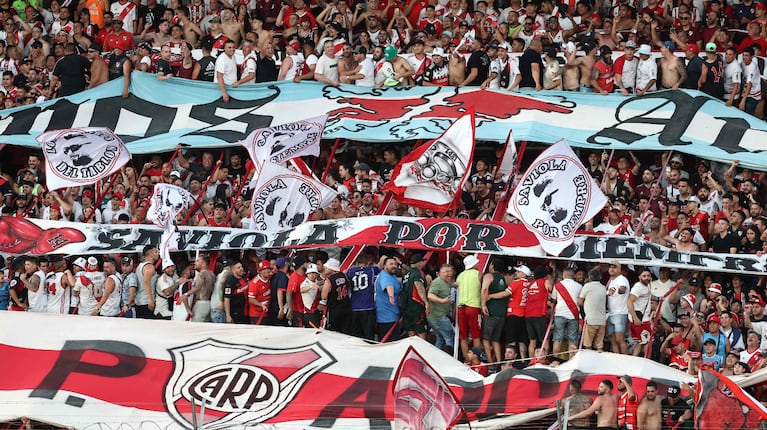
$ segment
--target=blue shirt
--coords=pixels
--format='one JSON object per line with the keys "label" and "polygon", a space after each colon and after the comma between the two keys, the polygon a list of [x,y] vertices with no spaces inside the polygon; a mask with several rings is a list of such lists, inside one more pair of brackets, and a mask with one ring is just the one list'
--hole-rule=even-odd
{"label": "blue shirt", "polygon": [[[702,342],[704,342],[709,339],[713,339],[716,343],[716,347],[715,353],[723,358],[726,356],[725,347],[726,340],[725,336],[720,333],[715,336],[710,333],[711,332],[707,332],[703,335]],[[705,346],[702,350],[705,355]]]}
{"label": "blue shirt", "polygon": [[374,298],[375,286],[374,282],[380,270],[378,266],[356,266],[351,268],[347,272],[347,276],[352,284],[351,297],[351,307],[352,311],[368,311],[376,309],[376,304]]}
{"label": "blue shirt", "polygon": [[[396,322],[399,317],[399,309],[397,305],[397,297],[401,291],[402,287],[398,279],[386,271],[382,271],[377,277],[375,283],[375,287],[376,295],[375,299],[376,305],[376,321],[379,323],[389,323]],[[388,286],[394,286],[394,304],[391,303],[386,288]]]}

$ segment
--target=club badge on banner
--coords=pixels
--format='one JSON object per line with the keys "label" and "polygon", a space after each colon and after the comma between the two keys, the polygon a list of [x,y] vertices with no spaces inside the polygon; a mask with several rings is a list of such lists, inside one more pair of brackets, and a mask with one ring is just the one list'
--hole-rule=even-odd
{"label": "club badge on banner", "polygon": [[251,159],[254,163],[258,172],[264,163],[281,164],[293,158],[309,155],[316,156],[320,155],[320,142],[328,115],[322,115],[316,117],[255,130],[241,143],[248,151]]}
{"label": "club badge on banner", "polygon": [[176,219],[181,210],[188,209],[196,199],[189,192],[184,189],[174,185],[168,184],[156,184],[154,189],[146,216],[149,221],[163,229],[163,233],[160,242],[160,257],[166,262],[172,261],[170,257],[170,252],[178,250],[177,235],[177,226]]}
{"label": "club badge on banner", "polygon": [[107,128],[97,127],[86,127],[74,129],[55,130],[44,133],[37,137],[37,141],[41,143],[46,165],[46,185],[49,190],[54,190],[67,187],[74,187],[92,184],[115,173],[131,159],[131,155],[120,138]]}
{"label": "club badge on banner", "polygon": [[591,219],[604,207],[608,200],[593,180],[586,169],[564,139],[545,150],[536,160],[535,160],[522,177],[514,191],[508,205],[508,213],[519,219],[532,232],[537,236],[543,249],[549,254],[558,256],[562,251],[573,243],[576,232],[582,225]]}
{"label": "club badge on banner", "polygon": [[309,177],[273,163],[265,162],[261,171],[251,182],[251,187],[254,191],[251,203],[251,216],[250,229],[262,231],[278,231],[296,227],[306,222],[313,211],[327,207],[337,195],[337,191]]}
{"label": "club badge on banner", "polygon": [[412,152],[404,157],[391,173],[392,180],[383,189],[393,192],[397,201],[417,207],[441,211],[445,211],[459,198],[462,188],[472,164],[475,141],[475,120],[473,111],[456,120],[439,138],[416,147]]}

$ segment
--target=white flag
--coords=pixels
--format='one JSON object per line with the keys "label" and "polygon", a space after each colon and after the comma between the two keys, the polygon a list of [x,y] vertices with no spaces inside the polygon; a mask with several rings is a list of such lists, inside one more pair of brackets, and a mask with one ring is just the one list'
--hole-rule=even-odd
{"label": "white flag", "polygon": [[86,128],[56,130],[45,132],[37,137],[37,141],[41,143],[46,163],[46,185],[49,190],[93,184],[115,173],[131,159],[131,155],[120,138],[107,128],[99,127],[84,127]]}
{"label": "white flag", "polygon": [[276,164],[267,162],[262,167],[260,174],[251,181],[251,187],[254,191],[251,203],[251,217],[250,228],[262,231],[266,230],[275,231],[296,227],[306,221],[313,211],[329,206],[332,201],[337,195],[337,191],[314,179]]}
{"label": "white flag", "polygon": [[473,110],[456,120],[450,126],[441,136],[430,142],[423,143],[401,159],[391,172],[391,180],[383,189],[393,192],[397,201],[411,206],[441,211],[447,210],[460,198],[460,194],[471,168],[475,143],[474,136],[475,128]]}
{"label": "white flag", "polygon": [[561,140],[543,152],[527,170],[512,194],[507,210],[512,215],[521,220],[528,229],[536,235],[543,249],[551,255],[558,255],[574,241],[574,236],[578,228],[591,219],[604,207],[608,199],[597,186],[584,166],[565,141]]}
{"label": "white flag", "polygon": [[255,130],[241,143],[246,148],[258,171],[264,163],[281,164],[293,158],[308,155],[318,156],[320,152],[320,142],[328,115],[322,115],[317,117]]}
{"label": "white flag", "polygon": [[184,189],[174,185],[168,184],[158,184],[155,185],[149,208],[146,215],[147,219],[159,227],[163,229],[159,249],[162,260],[166,262],[171,262],[170,256],[170,252],[178,249],[177,217],[184,209],[188,209],[196,199],[189,192]]}
{"label": "white flag", "polygon": [[498,171],[500,171],[504,182],[507,182],[514,179],[510,177],[514,172],[517,162],[517,149],[513,137],[512,131],[510,131],[507,137],[507,140],[503,150],[502,157],[498,165]]}

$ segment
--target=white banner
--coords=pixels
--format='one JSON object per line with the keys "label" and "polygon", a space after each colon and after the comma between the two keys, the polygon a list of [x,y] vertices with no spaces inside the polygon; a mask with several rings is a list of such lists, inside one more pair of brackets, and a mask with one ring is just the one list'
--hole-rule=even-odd
{"label": "white banner", "polygon": [[309,155],[320,156],[320,142],[328,115],[321,115],[316,117],[255,130],[241,143],[247,150],[256,167],[256,172],[266,163],[281,164],[293,158]]}
{"label": "white banner", "polygon": [[543,249],[551,255],[560,255],[564,249],[572,244],[577,230],[585,223],[591,219],[604,207],[608,200],[596,184],[578,158],[564,140],[560,140],[542,153],[532,164],[520,180],[513,193],[508,206],[508,213],[521,220],[524,225],[537,236]]}
{"label": "white banner", "polygon": [[254,230],[267,231],[278,231],[299,226],[307,221],[313,211],[329,206],[332,201],[337,195],[337,191],[314,179],[271,162],[265,162],[260,172],[251,182],[251,187],[254,191],[251,203],[251,219],[250,228]]}
{"label": "white banner", "polygon": [[180,220],[176,219],[184,210],[189,209],[196,199],[186,190],[177,186],[169,184],[156,184],[153,191],[146,217],[150,221],[157,226],[163,229],[163,234],[159,245],[160,257],[165,261],[172,261],[169,252],[178,250],[177,235],[178,228],[177,224]]}
{"label": "white banner", "polygon": [[49,190],[93,184],[115,173],[131,159],[131,155],[120,138],[115,135],[110,129],[99,127],[87,127],[83,128],[48,131],[38,136],[37,140],[42,146],[46,164],[46,185]]}

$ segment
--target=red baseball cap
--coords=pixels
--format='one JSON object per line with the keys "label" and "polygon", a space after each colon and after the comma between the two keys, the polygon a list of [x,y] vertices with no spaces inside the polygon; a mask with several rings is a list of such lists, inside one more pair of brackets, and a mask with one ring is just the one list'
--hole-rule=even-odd
{"label": "red baseball cap", "polygon": [[688,50],[694,53],[694,54],[698,54],[699,53],[699,49],[697,45],[695,44],[688,44],[686,48],[686,50]]}
{"label": "red baseball cap", "polygon": [[258,268],[259,272],[260,270],[271,269],[271,266],[269,261],[267,260],[262,260],[259,264]]}

